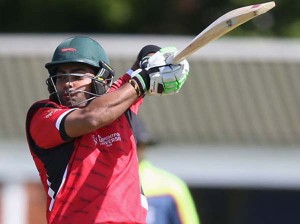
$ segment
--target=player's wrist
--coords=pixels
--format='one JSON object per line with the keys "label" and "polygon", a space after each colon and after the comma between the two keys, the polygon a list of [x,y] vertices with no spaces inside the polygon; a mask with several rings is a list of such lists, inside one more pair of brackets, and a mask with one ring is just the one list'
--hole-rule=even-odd
{"label": "player's wrist", "polygon": [[132,73],[132,77],[129,82],[135,89],[137,93],[138,96],[143,96],[148,89],[149,89],[150,83],[150,78],[148,73],[146,70],[138,69]]}
{"label": "player's wrist", "polygon": [[131,85],[135,90],[138,97],[140,97],[144,95],[144,91],[141,91],[140,87],[137,82],[133,79],[131,79],[127,82],[129,82],[130,85],[131,83]]}
{"label": "player's wrist", "polygon": [[150,85],[150,78],[148,72],[145,70],[139,69],[132,78],[132,79],[136,81],[139,86],[140,90],[144,92],[148,90]]}

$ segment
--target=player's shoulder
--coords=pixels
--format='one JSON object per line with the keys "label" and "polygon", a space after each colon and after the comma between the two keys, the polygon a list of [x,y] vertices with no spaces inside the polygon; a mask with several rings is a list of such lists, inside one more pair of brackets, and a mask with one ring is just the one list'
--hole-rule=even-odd
{"label": "player's shoulder", "polygon": [[44,99],[46,100],[40,100],[33,103],[29,108],[27,113],[27,117],[32,117],[37,114],[49,113],[49,111],[61,109],[65,108],[62,106],[48,99]]}

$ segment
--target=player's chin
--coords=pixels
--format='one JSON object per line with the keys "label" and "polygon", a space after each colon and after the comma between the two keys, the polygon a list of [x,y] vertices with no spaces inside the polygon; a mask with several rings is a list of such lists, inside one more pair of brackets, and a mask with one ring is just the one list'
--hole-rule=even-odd
{"label": "player's chin", "polygon": [[73,107],[76,103],[69,100],[68,101],[64,100],[61,100],[62,105],[68,107]]}
{"label": "player's chin", "polygon": [[66,106],[67,107],[75,107],[79,102],[79,101],[73,98],[67,97],[62,97],[61,100],[62,105]]}
{"label": "player's chin", "polygon": [[81,108],[86,106],[87,104],[87,100],[85,99],[72,99],[74,100],[70,100],[65,102],[65,106],[72,108],[76,107],[77,108]]}

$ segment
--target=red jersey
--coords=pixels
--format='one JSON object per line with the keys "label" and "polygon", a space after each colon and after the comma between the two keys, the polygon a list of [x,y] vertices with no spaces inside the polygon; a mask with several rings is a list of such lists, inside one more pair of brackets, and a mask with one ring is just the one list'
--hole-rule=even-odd
{"label": "red jersey", "polygon": [[[26,126],[27,138],[31,153],[47,195],[47,219],[49,224],[77,224],[82,223],[86,224],[105,223],[146,223],[147,202],[141,191],[138,169],[138,163],[134,133],[132,129],[137,111],[143,100],[139,99],[122,115],[114,122],[91,133],[75,138],[68,138],[64,128],[64,118],[75,109],[59,105],[52,101],[48,100],[39,101],[32,105],[27,114]],[[130,76],[126,73],[113,84],[111,92],[129,80]]]}

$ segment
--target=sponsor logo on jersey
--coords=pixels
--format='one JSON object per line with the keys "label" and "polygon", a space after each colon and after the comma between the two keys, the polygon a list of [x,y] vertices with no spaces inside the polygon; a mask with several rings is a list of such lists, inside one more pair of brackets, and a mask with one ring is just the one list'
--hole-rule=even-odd
{"label": "sponsor logo on jersey", "polygon": [[94,135],[93,136],[94,141],[97,146],[98,144],[102,146],[104,146],[111,147],[114,142],[117,142],[121,141],[121,137],[120,133],[116,132],[118,133],[113,133],[109,135],[106,136]]}

